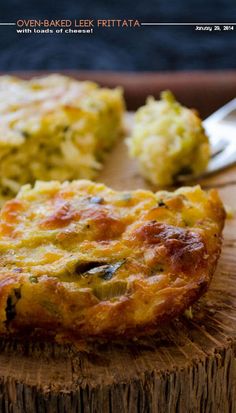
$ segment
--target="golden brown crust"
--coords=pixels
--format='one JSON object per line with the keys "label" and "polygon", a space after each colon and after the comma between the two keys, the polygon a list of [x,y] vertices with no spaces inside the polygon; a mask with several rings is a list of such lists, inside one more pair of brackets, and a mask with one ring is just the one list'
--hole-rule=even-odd
{"label": "golden brown crust", "polygon": [[148,191],[116,192],[103,185],[81,180],[62,184],[57,182],[37,183],[33,189],[25,187],[15,200],[7,202],[1,212],[0,229],[0,333],[5,334],[15,332],[19,334],[36,330],[53,336],[84,337],[136,336],[153,332],[163,323],[180,314],[204,293],[208,287],[221,251],[221,236],[225,218],[224,209],[216,191],[204,192],[198,187],[181,189],[173,193],[161,192],[154,194]]}

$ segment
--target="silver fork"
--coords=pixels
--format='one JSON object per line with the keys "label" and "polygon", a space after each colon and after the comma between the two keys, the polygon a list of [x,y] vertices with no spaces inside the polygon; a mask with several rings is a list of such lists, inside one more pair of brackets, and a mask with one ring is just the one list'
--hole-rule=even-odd
{"label": "silver fork", "polygon": [[178,177],[178,181],[184,182],[192,179],[201,178],[217,172],[227,167],[236,163],[236,99],[234,99],[215,112],[204,121],[203,124],[210,141],[211,147],[211,158],[206,171],[202,175],[198,177],[191,175],[182,175]]}

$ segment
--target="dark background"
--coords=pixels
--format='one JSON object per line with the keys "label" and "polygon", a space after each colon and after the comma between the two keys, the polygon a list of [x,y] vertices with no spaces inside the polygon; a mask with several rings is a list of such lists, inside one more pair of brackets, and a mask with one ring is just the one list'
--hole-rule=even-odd
{"label": "dark background", "polygon": [[[93,35],[79,34],[68,35],[16,34],[14,26],[0,26],[0,71],[12,70],[45,69],[57,70],[62,69],[80,69],[130,71],[162,71],[220,69],[233,69],[236,65],[235,53],[236,49],[236,25],[234,31],[224,32],[196,32],[193,27],[145,27],[133,29],[96,29]],[[22,18],[74,18],[137,18],[142,21],[151,22],[236,22],[236,0],[162,0],[152,0],[139,2],[134,0],[104,0],[98,1],[78,0],[67,0],[57,1],[41,0],[40,2],[13,0],[2,2],[0,21],[4,22],[15,21]]]}

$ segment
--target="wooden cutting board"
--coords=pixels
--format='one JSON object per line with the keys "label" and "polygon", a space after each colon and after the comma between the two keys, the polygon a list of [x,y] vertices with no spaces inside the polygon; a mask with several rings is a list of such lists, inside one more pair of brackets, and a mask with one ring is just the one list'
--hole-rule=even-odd
{"label": "wooden cutting board", "polygon": [[[223,252],[209,291],[194,307],[194,316],[191,321],[184,316],[164,328],[154,337],[126,343],[120,342],[109,343],[101,342],[78,348],[67,345],[62,346],[39,342],[0,341],[0,412],[5,413],[73,413],[77,412],[100,413],[197,413],[236,413],[236,362],[235,358],[236,344],[236,217],[227,221],[224,236]],[[98,180],[117,189],[151,188],[138,174],[137,165],[127,157],[126,146],[122,140],[109,157]],[[204,188],[217,187],[225,203],[234,208],[236,204],[236,166],[215,176],[201,182]]]}

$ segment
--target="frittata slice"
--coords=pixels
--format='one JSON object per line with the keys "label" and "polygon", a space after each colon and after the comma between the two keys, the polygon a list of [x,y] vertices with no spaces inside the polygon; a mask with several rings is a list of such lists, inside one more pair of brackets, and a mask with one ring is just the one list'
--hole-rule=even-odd
{"label": "frittata slice", "polygon": [[154,332],[165,322],[182,313],[207,290],[221,250],[221,236],[226,213],[215,189],[205,193],[199,186],[191,188],[182,188],[173,193],[165,192],[154,193],[143,190],[128,192],[117,192],[103,185],[84,180],[70,182],[37,182],[33,188],[29,185],[24,186],[16,198],[7,202],[1,210],[0,225],[0,250],[1,254],[0,277],[0,334],[23,334],[36,331],[40,334],[56,336],[61,335],[72,338],[111,337],[132,337]]}
{"label": "frittata slice", "polygon": [[51,180],[56,179],[61,181],[82,178],[93,179],[101,168],[101,163],[107,150],[109,150],[121,133],[123,128],[122,121],[124,110],[124,101],[121,88],[112,89],[100,88],[97,84],[87,81],[80,81],[64,76],[55,74],[44,77],[24,80],[11,76],[0,76],[0,83],[0,203],[16,195],[22,184],[33,183],[37,180]]}

